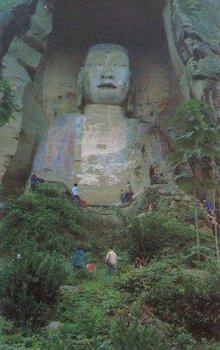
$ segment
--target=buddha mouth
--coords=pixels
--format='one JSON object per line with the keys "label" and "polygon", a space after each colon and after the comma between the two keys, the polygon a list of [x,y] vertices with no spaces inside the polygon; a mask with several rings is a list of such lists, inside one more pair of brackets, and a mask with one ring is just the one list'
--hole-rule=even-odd
{"label": "buddha mouth", "polygon": [[110,83],[103,83],[99,85],[96,87],[101,88],[108,89],[108,88],[112,89],[116,89],[117,88],[114,84]]}

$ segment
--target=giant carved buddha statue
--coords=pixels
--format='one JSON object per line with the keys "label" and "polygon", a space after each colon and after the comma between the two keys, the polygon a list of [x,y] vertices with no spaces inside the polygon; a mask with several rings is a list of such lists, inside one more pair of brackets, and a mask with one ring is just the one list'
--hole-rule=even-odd
{"label": "giant carved buddha statue", "polygon": [[136,192],[141,190],[147,183],[147,168],[152,160],[147,151],[148,145],[146,124],[131,115],[132,109],[132,97],[131,74],[128,52],[124,47],[114,44],[98,44],[89,49],[84,65],[80,70],[78,80],[78,104],[80,112],[57,117],[50,126],[39,146],[34,162],[34,168],[44,177],[50,180],[65,182],[70,188],[77,179],[80,186],[82,197],[92,202],[105,204],[118,202],[120,190],[124,188],[127,180],[131,180]]}

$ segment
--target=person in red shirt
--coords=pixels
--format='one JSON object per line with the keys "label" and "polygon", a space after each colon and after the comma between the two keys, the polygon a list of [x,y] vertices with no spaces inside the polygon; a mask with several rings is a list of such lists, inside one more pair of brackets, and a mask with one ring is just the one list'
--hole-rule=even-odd
{"label": "person in red shirt", "polygon": [[89,262],[86,266],[87,271],[90,273],[94,273],[96,270],[96,264],[92,262]]}

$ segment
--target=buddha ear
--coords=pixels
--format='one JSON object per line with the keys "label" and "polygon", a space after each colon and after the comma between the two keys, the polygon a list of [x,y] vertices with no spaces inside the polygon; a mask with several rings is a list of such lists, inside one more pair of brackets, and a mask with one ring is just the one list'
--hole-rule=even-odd
{"label": "buddha ear", "polygon": [[133,115],[134,111],[134,87],[133,76],[131,72],[130,75],[130,88],[128,94],[127,99],[125,103],[125,112],[128,117],[131,117]]}
{"label": "buddha ear", "polygon": [[77,108],[78,108],[82,109],[83,105],[83,88],[84,72],[84,67],[81,67],[78,75],[77,84]]}

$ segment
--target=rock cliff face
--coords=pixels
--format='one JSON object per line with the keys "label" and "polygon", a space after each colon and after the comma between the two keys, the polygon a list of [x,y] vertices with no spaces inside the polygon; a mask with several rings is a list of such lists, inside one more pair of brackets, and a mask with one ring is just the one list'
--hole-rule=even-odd
{"label": "rock cliff face", "polygon": [[[92,1],[87,0],[83,2],[66,0],[62,2],[57,0],[52,7],[52,1],[20,1],[20,5],[0,13],[0,57],[2,57],[2,75],[8,79],[16,94],[16,101],[21,110],[9,124],[0,129],[0,179],[3,183],[6,194],[13,192],[15,188],[24,186],[30,174],[40,142],[53,122],[62,115],[68,115],[75,112],[79,113],[77,99],[77,79],[87,51],[92,45],[104,42],[111,42],[125,46],[129,51],[132,73],[133,98],[132,103],[133,113],[132,118],[140,120],[145,125],[146,142],[142,142],[139,146],[145,154],[145,170],[139,183],[134,174],[132,178],[136,192],[148,184],[148,168],[153,161],[160,163],[162,171],[166,171],[165,160],[170,148],[170,139],[168,130],[170,117],[175,111],[176,106],[182,98],[204,98],[212,104],[218,124],[220,119],[220,4],[218,0],[187,0],[151,1],[122,1],[119,6],[118,1]],[[70,186],[71,178],[66,182]],[[104,191],[101,185],[100,192]],[[144,156],[140,151],[140,157]],[[124,189],[124,183],[120,184]],[[86,187],[82,189],[86,192]]]}
{"label": "rock cliff face", "polygon": [[164,9],[164,18],[170,55],[174,67],[178,76],[183,94],[187,98],[192,97],[198,99],[205,99],[209,101],[213,107],[218,124],[220,116],[220,105],[219,101],[220,89],[220,2],[217,0],[198,0],[192,1],[188,0],[184,1],[178,0],[168,2]]}
{"label": "rock cliff face", "polygon": [[[20,112],[14,112],[14,119],[10,119],[10,123],[0,129],[0,180],[6,183],[6,188],[18,188],[24,184],[26,180],[26,169],[30,169],[32,160],[33,146],[36,142],[36,135],[39,131],[42,124],[41,119],[44,124],[44,117],[42,117],[41,107],[38,107],[39,102],[32,102],[39,99],[40,93],[38,88],[34,96],[30,93],[36,84],[40,85],[39,78],[35,81],[36,72],[40,70],[40,63],[42,55],[46,48],[47,42],[47,36],[51,29],[51,17],[45,8],[43,2],[31,1],[24,1],[20,4],[2,12],[0,17],[4,18],[4,22],[0,20],[1,36],[0,40],[1,46],[0,54],[2,67],[2,74],[9,82],[15,94],[15,102]],[[17,157],[18,153],[23,155]],[[25,172],[21,171],[25,167]],[[21,141],[25,139],[25,143]]]}

